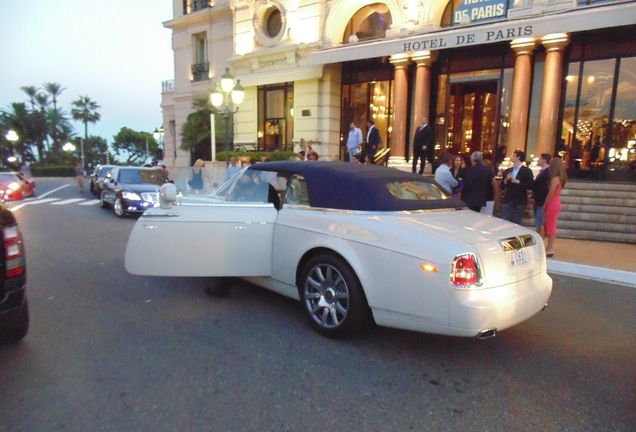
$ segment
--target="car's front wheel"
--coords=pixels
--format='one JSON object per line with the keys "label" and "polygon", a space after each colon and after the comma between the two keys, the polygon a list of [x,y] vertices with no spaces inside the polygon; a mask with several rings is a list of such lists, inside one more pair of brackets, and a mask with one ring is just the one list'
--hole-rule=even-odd
{"label": "car's front wheel", "polygon": [[322,254],[312,258],[304,267],[299,282],[299,293],[303,311],[307,315],[314,330],[323,335],[332,338],[352,336],[360,332],[372,321],[371,312],[362,288],[354,272],[349,265],[340,258],[329,254]]}
{"label": "car's front wheel", "polygon": [[125,213],[123,204],[121,198],[116,198],[116,199],[113,205],[113,210],[116,216],[121,218],[121,217],[125,216]]}
{"label": "car's front wheel", "polygon": [[109,206],[105,199],[105,194],[103,191],[100,195],[100,205],[102,209],[107,209]]}

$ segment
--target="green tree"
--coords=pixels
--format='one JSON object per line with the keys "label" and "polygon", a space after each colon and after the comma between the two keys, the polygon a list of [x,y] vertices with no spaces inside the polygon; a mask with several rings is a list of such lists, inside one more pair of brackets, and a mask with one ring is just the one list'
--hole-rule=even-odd
{"label": "green tree", "polygon": [[85,139],[88,139],[88,123],[95,123],[100,120],[101,116],[97,111],[100,107],[96,102],[91,100],[88,96],[79,96],[79,98],[71,103],[75,107],[71,111],[73,119],[83,122],[85,127]]}
{"label": "green tree", "polygon": [[5,129],[12,130],[16,132],[19,138],[15,143],[7,142],[9,149],[8,154],[11,154],[13,150],[19,154],[22,161],[32,160],[33,156],[31,151],[30,146],[34,141],[33,136],[33,131],[30,125],[29,111],[25,103],[13,102],[8,109],[2,111],[2,123]]}
{"label": "green tree", "polygon": [[34,86],[22,86],[20,89],[29,96],[31,105],[31,111],[35,111],[35,98],[39,92],[39,89]]}
{"label": "green tree", "polygon": [[[58,112],[57,103],[57,99],[65,89],[61,87],[59,83],[48,82],[43,84],[43,89],[50,95],[53,106],[52,109],[56,112]],[[55,114],[49,114],[48,117],[51,122],[50,127],[49,135],[51,136],[53,143],[53,150],[56,155],[59,151],[58,126],[56,121],[59,117]]]}
{"label": "green tree", "polygon": [[[105,164],[114,159],[114,155],[109,150],[108,144],[106,139],[98,136],[91,135],[86,139],[84,139],[84,159],[86,164],[93,167],[99,164]],[[74,143],[78,152],[78,156],[81,160],[81,142],[79,138],[76,138]]]}
{"label": "green tree", "polygon": [[[210,115],[215,111],[207,97],[199,98],[193,100],[192,107],[196,111],[189,115],[186,121],[181,127],[182,141],[180,149],[190,151],[193,159],[198,159],[211,160],[211,142]],[[217,149],[223,149],[225,144],[225,120],[222,115],[218,114],[214,116],[215,124],[215,140]],[[229,136],[233,136],[233,124],[230,122]]]}
{"label": "green tree", "polygon": [[148,132],[138,132],[124,126],[114,138],[112,146],[119,156],[127,157],[125,163],[129,165],[136,165],[145,163],[147,154],[150,156],[156,154],[158,145],[152,134]]}

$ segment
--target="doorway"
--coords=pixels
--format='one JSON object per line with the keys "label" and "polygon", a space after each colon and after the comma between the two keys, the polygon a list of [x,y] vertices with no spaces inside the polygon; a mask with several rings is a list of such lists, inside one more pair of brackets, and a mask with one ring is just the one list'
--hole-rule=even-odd
{"label": "doorway", "polygon": [[468,155],[475,151],[481,151],[486,159],[490,159],[496,146],[497,132],[497,103],[498,81],[482,81],[480,82],[468,82],[451,84],[448,117],[448,143],[453,154]]}

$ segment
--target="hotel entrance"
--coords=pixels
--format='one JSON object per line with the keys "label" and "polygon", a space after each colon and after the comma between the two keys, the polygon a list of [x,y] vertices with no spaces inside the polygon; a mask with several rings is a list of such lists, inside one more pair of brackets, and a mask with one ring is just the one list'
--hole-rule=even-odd
{"label": "hotel entrance", "polygon": [[486,155],[491,155],[495,146],[496,135],[497,89],[497,81],[453,84],[450,87],[448,119],[448,135],[447,150],[455,154],[468,155],[475,151],[480,151]]}

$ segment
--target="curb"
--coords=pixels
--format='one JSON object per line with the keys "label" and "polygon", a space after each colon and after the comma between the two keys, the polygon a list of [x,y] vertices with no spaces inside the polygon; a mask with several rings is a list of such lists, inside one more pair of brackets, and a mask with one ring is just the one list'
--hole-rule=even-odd
{"label": "curb", "polygon": [[560,261],[556,261],[548,259],[547,262],[547,270],[579,277],[585,277],[630,285],[636,287],[636,273],[624,271],[591,266]]}

